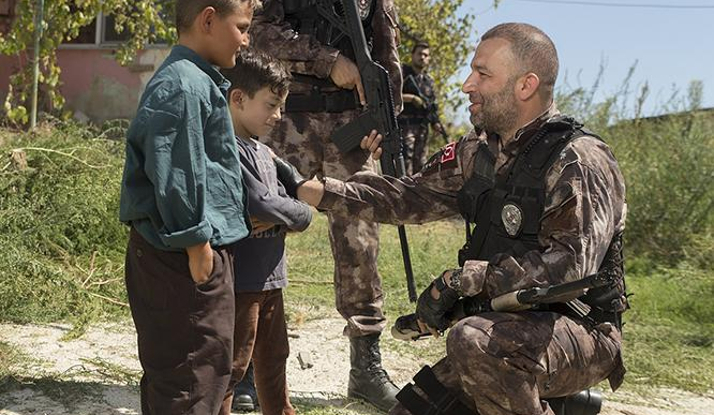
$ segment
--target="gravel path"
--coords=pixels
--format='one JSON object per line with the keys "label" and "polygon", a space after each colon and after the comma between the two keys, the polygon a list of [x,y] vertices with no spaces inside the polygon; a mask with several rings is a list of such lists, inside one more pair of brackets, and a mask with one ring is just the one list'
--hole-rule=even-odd
{"label": "gravel path", "polygon": [[[130,323],[94,326],[78,339],[63,341],[71,327],[64,325],[18,325],[0,324],[0,332],[3,340],[28,357],[19,367],[14,368],[14,372],[33,380],[20,382],[10,379],[0,386],[0,415],[27,415],[32,414],[67,415],[139,414],[138,391],[134,383],[140,370],[136,354],[134,329]],[[291,354],[288,363],[288,380],[298,408],[302,402],[319,405],[328,405],[355,410],[360,413],[378,414],[375,409],[344,398],[349,367],[349,349],[347,340],[341,335],[343,323],[338,317],[307,322],[295,330],[290,330]],[[601,413],[607,415],[710,415],[714,413],[714,395],[702,396],[676,390],[656,390],[644,397],[627,391],[606,395],[607,399]],[[404,384],[428,360],[398,355],[394,347],[383,347],[384,363],[397,384]]]}

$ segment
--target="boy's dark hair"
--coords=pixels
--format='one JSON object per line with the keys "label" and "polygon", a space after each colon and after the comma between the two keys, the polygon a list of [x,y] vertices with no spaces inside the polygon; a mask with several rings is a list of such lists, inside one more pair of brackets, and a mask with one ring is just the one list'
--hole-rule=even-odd
{"label": "boy's dark hair", "polygon": [[429,49],[430,47],[428,43],[423,41],[422,41],[415,43],[415,44],[412,49],[411,53],[413,54],[419,49]]}
{"label": "boy's dark hair", "polygon": [[261,7],[261,0],[176,0],[175,7],[176,28],[179,33],[190,28],[198,15],[207,7],[213,7],[219,16],[223,16],[236,10],[239,4],[249,2],[254,10]]}
{"label": "boy's dark hair", "polygon": [[252,98],[256,92],[265,87],[269,87],[270,91],[278,95],[283,95],[288,92],[291,76],[287,68],[279,59],[258,50],[252,48],[248,48],[240,52],[236,58],[236,64],[233,68],[227,69],[222,69],[221,73],[232,83],[228,93],[235,89],[239,89]]}

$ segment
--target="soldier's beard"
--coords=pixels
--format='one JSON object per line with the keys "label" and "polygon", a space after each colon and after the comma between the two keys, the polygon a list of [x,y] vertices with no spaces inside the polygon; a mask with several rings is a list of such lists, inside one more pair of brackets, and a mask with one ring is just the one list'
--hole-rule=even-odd
{"label": "soldier's beard", "polygon": [[489,133],[496,133],[502,136],[505,132],[510,131],[517,118],[516,100],[513,91],[516,79],[514,78],[507,83],[501,91],[491,95],[482,95],[482,103],[478,112],[470,115],[470,120],[473,126],[478,130],[483,130]]}

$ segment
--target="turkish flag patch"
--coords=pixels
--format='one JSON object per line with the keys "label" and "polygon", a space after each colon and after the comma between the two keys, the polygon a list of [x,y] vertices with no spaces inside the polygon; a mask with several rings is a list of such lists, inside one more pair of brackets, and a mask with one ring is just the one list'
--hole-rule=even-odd
{"label": "turkish flag patch", "polygon": [[440,162],[442,164],[455,159],[456,157],[456,142],[453,142],[443,147],[442,152],[442,156]]}

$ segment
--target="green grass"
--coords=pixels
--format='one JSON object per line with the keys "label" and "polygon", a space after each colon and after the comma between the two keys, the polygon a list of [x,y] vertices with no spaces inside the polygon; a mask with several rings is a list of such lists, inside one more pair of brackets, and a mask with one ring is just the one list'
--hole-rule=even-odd
{"label": "green grass", "polygon": [[714,310],[711,306],[710,300],[714,294],[714,279],[711,274],[699,270],[680,269],[655,272],[648,274],[634,272],[628,276],[629,290],[634,294],[631,298],[632,309],[626,314],[624,333],[624,355],[629,372],[626,381],[634,385],[645,385],[672,386],[691,391],[704,392],[714,390],[714,338]]}
{"label": "green grass", "polygon": [[[127,302],[123,281],[123,260],[127,231],[117,220],[119,186],[123,161],[123,143],[100,137],[101,131],[61,124],[32,134],[17,134],[0,129],[0,154],[7,155],[12,149],[25,148],[29,168],[17,171],[7,160],[0,164],[0,292],[0,321],[22,323],[71,322],[77,328],[71,335],[80,335],[87,325],[99,321],[129,319],[129,310],[119,304]],[[678,257],[661,258],[652,255],[627,258],[632,308],[626,315],[624,356],[629,370],[626,380],[627,387],[642,385],[670,386],[698,392],[714,389],[714,308],[710,305],[714,290],[711,255],[714,250],[712,231],[711,227],[701,231]],[[306,232],[288,236],[288,256],[291,284],[286,292],[287,312],[292,324],[334,314],[333,269],[325,216],[317,213],[314,222]],[[444,221],[427,225],[407,227],[414,270],[419,292],[441,271],[456,266],[456,253],[463,242],[463,225],[457,221]],[[398,315],[413,312],[414,306],[408,302],[402,262],[396,228],[384,225],[381,229],[379,265],[385,296],[385,312],[391,323]],[[443,352],[443,341],[429,346],[387,341],[385,346],[404,354],[437,359]],[[7,345],[0,343],[0,384],[6,384],[13,376],[12,365],[25,359]],[[305,408],[306,412],[343,413],[341,408],[324,409],[318,406]],[[131,375],[118,373],[111,368],[102,368],[118,377]],[[640,229],[632,234],[643,235],[645,230]]]}

